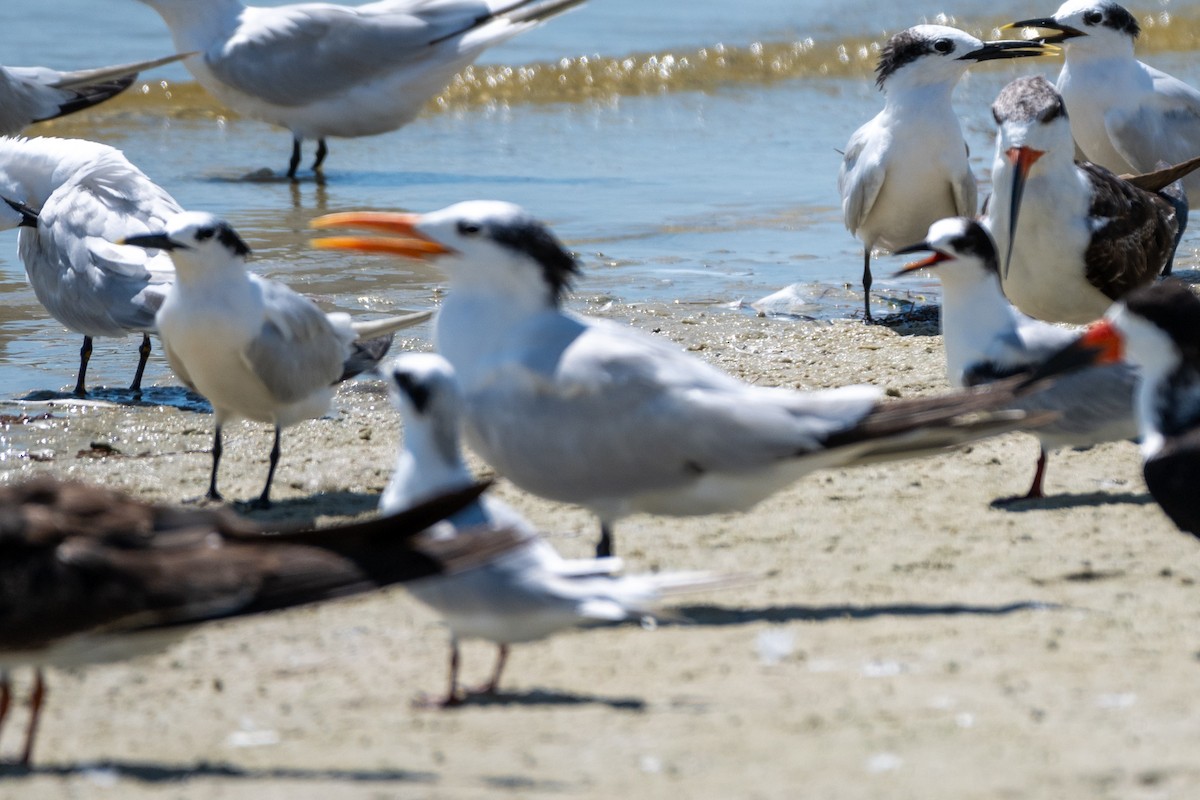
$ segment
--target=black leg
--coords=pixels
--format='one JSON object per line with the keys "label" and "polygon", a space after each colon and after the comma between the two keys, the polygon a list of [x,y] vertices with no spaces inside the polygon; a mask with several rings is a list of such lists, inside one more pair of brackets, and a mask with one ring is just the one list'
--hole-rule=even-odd
{"label": "black leg", "polygon": [[144,333],[142,342],[138,349],[139,357],[138,366],[130,390],[137,393],[141,392],[141,383],[148,358],[151,352],[151,342],[148,334]]}
{"label": "black leg", "polygon": [[613,543],[613,539],[612,530],[608,523],[601,522],[601,535],[596,547],[596,558],[610,557],[612,555]]}
{"label": "black leg", "polygon": [[447,695],[439,704],[443,707],[452,707],[462,704],[462,699],[458,693],[458,679],[460,667],[460,650],[457,638],[451,636],[451,649],[449,667],[449,683]]}
{"label": "black leg", "polygon": [[502,673],[506,664],[509,652],[509,648],[508,644],[499,644],[498,649],[497,658],[492,676],[488,683],[481,687],[479,693],[492,695],[497,693]]}
{"label": "black leg", "polygon": [[301,157],[301,141],[299,137],[294,137],[292,154],[289,163],[289,168],[286,176],[294,181]]}
{"label": "black leg", "polygon": [[207,495],[208,499],[219,501],[223,499],[217,489],[217,478],[219,462],[221,458],[223,449],[222,444],[222,428],[218,423],[215,427],[214,441],[212,451],[212,469],[210,479],[210,484]]}
{"label": "black leg", "polygon": [[327,143],[324,137],[318,140],[318,146],[316,152],[316,156],[312,166],[313,171],[318,173],[320,172],[324,161],[328,153]]}
{"label": "black leg", "polygon": [[864,255],[864,265],[862,282],[864,293],[865,321],[873,321],[870,304],[870,292],[873,281],[870,266],[870,248],[865,248]]}
{"label": "black leg", "polygon": [[269,469],[266,484],[260,496],[251,506],[258,509],[266,509],[271,507],[270,495],[270,491],[276,469],[281,452],[280,442],[281,428],[277,425],[274,430],[274,440],[269,459]]}
{"label": "black leg", "polygon": [[85,336],[80,352],[80,366],[78,374],[77,381],[74,391],[75,396],[82,397],[86,395],[86,377],[87,369],[93,349],[92,337]]}
{"label": "black leg", "polygon": [[1047,461],[1047,454],[1043,446],[1040,451],[1035,470],[1035,474],[1031,486],[1024,499],[1039,499],[1045,497],[1043,487],[1044,478]]}
{"label": "black leg", "polygon": [[2,729],[4,723],[7,718],[11,705],[12,694],[11,691],[11,684],[8,671],[4,670],[0,672],[0,729]]}
{"label": "black leg", "polygon": [[35,668],[35,681],[30,701],[30,717],[26,733],[26,739],[21,758],[19,762],[21,766],[28,767],[31,761],[33,746],[46,693],[44,678],[41,668]]}

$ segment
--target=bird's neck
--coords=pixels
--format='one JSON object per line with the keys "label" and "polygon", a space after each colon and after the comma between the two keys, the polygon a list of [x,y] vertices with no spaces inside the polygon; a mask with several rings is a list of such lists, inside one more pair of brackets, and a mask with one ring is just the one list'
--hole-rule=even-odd
{"label": "bird's neck", "polygon": [[1066,68],[1088,65],[1094,67],[1099,62],[1106,62],[1135,64],[1134,40],[1126,36],[1118,40],[1099,42],[1089,46],[1078,43],[1069,44],[1066,48],[1065,61]]}
{"label": "bird's neck", "polygon": [[894,115],[908,115],[915,114],[923,117],[940,110],[952,112],[951,95],[956,84],[947,81],[920,83],[906,83],[889,87],[885,95],[885,110]]}
{"label": "bird's neck", "polygon": [[405,425],[404,439],[399,449],[394,470],[383,497],[381,506],[385,512],[394,512],[435,496],[471,485],[473,479],[462,458],[456,435],[449,443],[444,435],[425,425]]}
{"label": "bird's neck", "polygon": [[484,287],[477,288],[453,286],[436,319],[435,339],[438,351],[452,364],[461,384],[468,389],[474,386],[477,377],[487,370],[493,359],[519,339],[517,332],[536,316],[557,313],[554,305],[547,299],[540,299],[525,293],[498,295]]}
{"label": "bird's neck", "polygon": [[177,250],[172,256],[176,269],[176,285],[185,291],[194,292],[211,292],[227,296],[242,296],[248,294],[247,290],[254,280],[242,264],[232,260],[224,263],[193,263],[187,254]]}
{"label": "bird's neck", "polygon": [[232,34],[246,8],[240,0],[206,0],[202,2],[170,2],[160,3],[144,0],[159,13],[170,30],[176,47],[181,52],[196,50],[207,50],[212,43],[226,38]]}
{"label": "bird's neck", "polygon": [[946,355],[948,379],[953,385],[961,387],[964,373],[970,364],[986,359],[991,344],[999,337],[1016,332],[1016,324],[1013,307],[1003,293],[997,276],[981,269],[966,275],[947,272],[942,275],[943,298],[941,322]]}

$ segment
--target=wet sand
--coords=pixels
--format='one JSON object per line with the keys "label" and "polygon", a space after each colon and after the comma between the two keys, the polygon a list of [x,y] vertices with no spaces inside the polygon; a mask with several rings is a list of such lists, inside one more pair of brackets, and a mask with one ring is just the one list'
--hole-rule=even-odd
{"label": "wet sand", "polygon": [[[1013,433],[943,457],[812,475],[747,514],[686,519],[636,517],[617,527],[617,548],[632,570],[709,567],[754,575],[747,585],[688,598],[678,610],[691,624],[628,625],[568,634],[514,649],[500,696],[448,712],[414,708],[414,698],[444,691],[447,636],[432,614],[399,591],[205,628],[158,657],[50,676],[50,693],[33,774],[9,773],[0,781],[0,797],[358,798],[591,797],[936,798],[1184,798],[1200,786],[1200,721],[1192,706],[1200,665],[1197,541],[1176,532],[1144,491],[1136,446],[1125,442],[1051,456],[1045,500],[994,508],[990,500],[1026,490],[1037,451],[1035,439]],[[749,381],[809,389],[867,380],[904,397],[946,390],[941,342],[925,325],[908,335],[855,322],[808,325],[695,306],[613,307],[606,314],[661,333]],[[145,499],[176,502],[201,495],[207,478],[212,417],[188,409],[7,404],[2,413],[52,416],[9,426],[4,481],[43,471],[119,486]],[[338,415],[286,431],[274,515],[328,520],[372,513],[390,467],[400,426],[384,394],[371,382],[342,387]],[[253,498],[265,477],[268,430],[249,425],[228,430],[220,484],[228,497]],[[536,521],[566,555],[588,554],[597,532],[588,514],[529,497],[502,483],[498,491]],[[493,648],[475,643],[464,650],[467,683],[482,681],[492,666]],[[13,755],[26,715],[15,711],[0,750]]]}

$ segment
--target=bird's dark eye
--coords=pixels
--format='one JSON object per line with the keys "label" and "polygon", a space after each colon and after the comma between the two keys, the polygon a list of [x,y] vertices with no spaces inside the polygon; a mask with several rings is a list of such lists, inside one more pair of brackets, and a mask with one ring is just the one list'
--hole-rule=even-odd
{"label": "bird's dark eye", "polygon": [[937,40],[933,43],[933,47],[936,52],[944,54],[950,53],[954,51],[954,43],[949,39],[943,38]]}
{"label": "bird's dark eye", "polygon": [[1083,19],[1084,23],[1088,25],[1096,25],[1102,22],[1103,18],[1103,14],[1098,10],[1093,9],[1088,11],[1084,14]]}
{"label": "bird's dark eye", "polygon": [[205,228],[197,229],[195,236],[196,240],[203,241],[212,238],[215,234],[215,229],[207,227]]}
{"label": "bird's dark eye", "polygon": [[478,234],[481,230],[481,226],[477,223],[466,221],[460,221],[457,226],[457,229],[460,234],[467,236],[473,236]]}

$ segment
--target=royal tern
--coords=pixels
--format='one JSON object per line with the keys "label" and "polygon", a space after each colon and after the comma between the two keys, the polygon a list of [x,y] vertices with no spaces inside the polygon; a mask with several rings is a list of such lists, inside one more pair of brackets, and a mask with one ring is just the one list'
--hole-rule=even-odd
{"label": "royal tern", "polygon": [[161,14],[177,46],[198,54],[183,62],[203,87],[238,113],[289,129],[295,138],[287,176],[294,179],[300,160],[303,139],[319,140],[313,171],[319,171],[327,153],[326,138],[375,135],[396,129],[414,120],[426,102],[487,49],[579,4],[585,0],[383,0],[353,7],[324,3],[308,3],[270,7],[244,6],[240,0],[139,0]]}
{"label": "royal tern", "polygon": [[[1030,318],[1016,309],[1001,291],[998,258],[992,238],[978,222],[961,217],[934,222],[922,243],[895,251],[901,254],[929,251],[931,256],[905,266],[902,273],[931,268],[942,283],[941,322],[949,383],[957,387],[971,386],[1013,376],[1031,374],[1037,365],[1075,339],[1079,331]],[[1030,412],[1057,411],[1058,418],[1030,432],[1040,440],[1041,448],[1031,487],[1021,499],[1041,498],[1048,450],[1071,446],[1077,447],[1136,437],[1137,427],[1133,415],[1133,393],[1137,372],[1127,365],[1109,365],[1073,373],[1021,397],[1016,406]]]}
{"label": "royal tern", "polygon": [[[1175,164],[1200,155],[1200,90],[1137,60],[1133,50],[1141,28],[1132,14],[1117,3],[1093,0],[1068,0],[1051,17],[1024,20],[1005,27],[1035,27],[1058,31],[1039,40],[1063,44],[1067,55],[1056,85],[1069,113],[1071,133],[1085,158],[1116,173],[1143,173],[1155,170],[1160,162]],[[1200,197],[1200,174],[1193,174],[1182,181],[1189,195]]]}
{"label": "royal tern", "polygon": [[159,309],[156,320],[168,362],[180,380],[209,400],[214,410],[215,426],[211,476],[207,497],[219,500],[217,472],[222,450],[222,427],[228,421],[242,419],[271,423],[275,429],[266,484],[254,507],[270,507],[269,493],[280,453],[280,429],[329,412],[336,384],[374,365],[386,352],[393,332],[427,320],[429,311],[372,322],[354,324],[346,313],[324,313],[312,302],[282,284],[248,273],[245,262],[250,249],[227,223],[207,213],[183,212],[168,220],[163,231],[124,238],[123,244],[168,252],[178,276]]}
{"label": "royal tern", "polygon": [[0,229],[19,228],[18,251],[36,298],[59,323],[84,336],[75,394],[86,395],[86,375],[94,337],[123,337],[133,333],[142,335],[137,371],[130,389],[138,392],[151,347],[149,333],[155,331],[154,316],[174,278],[174,269],[166,254],[150,255],[143,249],[112,244],[116,239],[161,228],[166,219],[183,210],[174,199],[113,147],[85,140],[49,138],[0,138],[0,197],[16,202],[0,206]]}
{"label": "royal tern", "polygon": [[30,664],[35,670],[30,719],[20,763],[29,765],[46,690],[42,670],[116,661],[163,649],[200,623],[259,613],[366,592],[376,588],[456,570],[516,547],[520,538],[505,530],[475,532],[448,545],[414,536],[476,498],[482,487],[470,487],[378,520],[313,530],[266,528],[253,525],[224,510],[187,510],[146,504],[104,488],[40,477],[19,485],[0,488],[0,526],[4,556],[0,561],[0,714],[1,723],[11,701],[8,670]]}
{"label": "royal tern", "polygon": [[979,61],[1043,55],[1049,49],[1036,43],[1017,41],[984,42],[960,30],[940,25],[919,25],[893,35],[884,46],[876,70],[876,84],[885,96],[885,109],[855,131],[847,145],[837,181],[846,228],[864,243],[863,281],[865,317],[870,321],[871,255],[875,249],[890,249],[917,241],[935,220],[956,215],[974,216],[977,209],[977,186],[968,162],[967,146],[951,101],[954,88],[970,66]]}
{"label": "royal tern", "polygon": [[1200,476],[1200,301],[1188,286],[1172,279],[1133,292],[1112,305],[1102,321],[1093,324],[1081,338],[1045,363],[1038,375],[1052,375],[1081,365],[1111,363],[1123,358],[1139,369],[1139,381],[1135,397],[1135,408],[1140,434],[1144,478],[1151,495],[1180,530],[1200,537],[1200,497],[1196,490]]}
{"label": "royal tern", "polygon": [[992,177],[993,189],[985,221],[1001,255],[1001,282],[1005,293],[1022,312],[1046,321],[1084,323],[1099,317],[1116,298],[1152,281],[1169,267],[1181,229],[1176,207],[1181,198],[1146,190],[1098,165],[1074,160],[1075,149],[1062,96],[1043,78],[1038,76],[1015,79],[1001,91],[992,107],[998,128]]}
{"label": "royal tern", "polygon": [[[479,637],[498,645],[498,656],[492,676],[481,692],[496,692],[511,644],[534,641],[570,627],[654,616],[668,596],[727,585],[730,578],[706,572],[662,572],[644,575],[618,576],[623,563],[617,558],[564,560],[515,509],[490,496],[482,496],[467,508],[447,518],[430,533],[440,538],[471,536],[477,531],[498,527],[521,532],[522,545],[474,568],[411,583],[408,590],[441,615],[452,633],[448,693],[439,705],[455,705],[463,700],[458,690],[459,640]],[[387,514],[474,483],[462,457],[458,432],[465,403],[450,364],[436,354],[410,353],[398,357],[381,369],[404,422],[404,435],[395,470],[380,503],[381,512]]]}
{"label": "royal tern", "polygon": [[187,53],[153,60],[78,71],[60,71],[44,67],[0,67],[0,136],[10,136],[18,133],[31,124],[80,111],[107,100],[129,87],[140,72],[186,58]]}
{"label": "royal tern", "polygon": [[813,469],[877,461],[924,453],[1022,425],[1023,413],[964,416],[968,409],[985,412],[1011,402],[1012,397],[999,384],[944,397],[881,403],[882,389],[864,385],[812,392],[750,386],[662,340],[618,323],[571,314],[560,306],[579,265],[546,227],[515,205],[493,201],[471,201],[424,215],[352,212],[317,218],[316,227],[361,226],[400,234],[406,238],[349,236],[315,240],[316,246],[384,252],[431,260],[450,277],[450,291],[436,319],[437,350],[452,363],[465,393],[467,443],[500,473],[531,493],[588,507],[600,518],[602,533],[597,554],[610,555],[613,522],[634,512],[691,515],[744,510]]}

